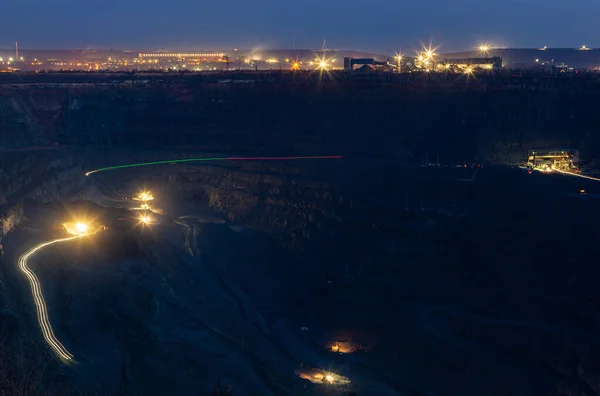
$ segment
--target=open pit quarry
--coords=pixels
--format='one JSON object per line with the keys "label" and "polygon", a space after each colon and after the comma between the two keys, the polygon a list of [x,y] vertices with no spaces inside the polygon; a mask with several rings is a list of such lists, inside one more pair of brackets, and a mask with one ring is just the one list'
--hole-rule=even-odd
{"label": "open pit quarry", "polygon": [[[256,82],[204,81],[192,76],[130,81],[76,82],[41,76],[33,82],[5,85],[0,91],[0,323],[0,394],[21,395],[404,395],[600,395],[598,270],[597,266],[600,183],[561,175],[530,174],[508,166],[525,161],[530,147],[564,147],[579,149],[586,169],[594,170],[600,152],[598,131],[600,93],[565,87],[550,89],[459,90],[431,81],[415,87],[388,83],[325,81],[321,83],[278,81],[276,76]],[[39,282],[48,317],[39,318],[30,280],[19,269],[19,258],[40,243],[66,237],[63,223],[83,219],[94,226],[94,233],[46,247],[26,259]],[[57,356],[40,325],[48,320],[56,338],[73,357],[72,361]],[[196,161],[125,167],[154,161],[231,157],[235,160]],[[337,156],[329,159],[268,159],[269,157]],[[153,200],[134,200],[142,190],[151,192]],[[86,176],[87,171],[115,167]]]}

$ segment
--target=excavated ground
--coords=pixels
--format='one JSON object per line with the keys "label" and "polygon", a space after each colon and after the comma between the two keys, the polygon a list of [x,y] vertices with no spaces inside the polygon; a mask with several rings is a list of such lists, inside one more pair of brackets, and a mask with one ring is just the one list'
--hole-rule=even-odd
{"label": "excavated ground", "polygon": [[[475,173],[471,168],[421,168],[394,161],[351,157],[340,160],[281,162],[222,162],[153,166],[99,173],[84,179],[81,186],[93,203],[24,203],[21,224],[4,238],[6,255],[2,263],[3,315],[18,325],[18,340],[32,340],[39,353],[49,353],[37,326],[28,285],[16,268],[17,257],[33,244],[61,235],[57,224],[75,213],[94,213],[109,227],[104,233],[50,249],[31,262],[42,283],[56,334],[76,357],[77,365],[56,368],[64,380],[86,394],[112,394],[119,389],[135,394],[209,394],[217,380],[232,384],[236,395],[351,393],[374,395],[471,395],[540,394],[549,395],[600,394],[596,364],[599,298],[595,286],[600,275],[590,259],[597,256],[599,248],[588,239],[598,232],[597,205],[600,187],[596,182],[554,175],[535,175],[486,167]],[[154,191],[155,226],[141,228],[137,221],[139,202],[127,199],[144,187]],[[105,163],[172,158],[172,152],[102,152]],[[315,385],[298,377],[327,370],[349,378],[351,385]],[[330,351],[337,342],[344,349],[360,349],[357,353],[341,354]]]}
{"label": "excavated ground", "polygon": [[[54,383],[55,394],[209,395],[216,381],[232,385],[235,395],[365,394],[370,395],[600,395],[597,338],[600,301],[597,285],[598,184],[588,180],[490,168],[454,168],[455,163],[472,162],[518,163],[529,148],[554,147],[579,148],[592,169],[598,156],[598,97],[595,84],[577,88],[577,79],[513,85],[509,80],[502,90],[452,88],[435,79],[398,83],[278,81],[274,76],[250,83],[208,81],[194,77],[117,81],[70,83],[58,76],[50,86],[39,76],[35,85],[7,85],[0,94],[0,236],[5,255],[0,261],[0,394],[45,394]],[[38,327],[28,282],[17,269],[17,258],[34,244],[64,235],[59,225],[78,211],[100,217],[109,228],[103,233],[43,251],[29,263],[40,279],[56,335],[75,356],[78,364],[66,366],[53,359]],[[345,155],[341,160],[188,163],[126,169],[84,177],[85,171],[100,167],[161,159],[244,155],[312,155]],[[130,197],[144,187],[154,191],[155,226],[141,228]],[[350,379],[350,384],[324,386],[318,379],[325,369]],[[453,167],[420,168],[423,163],[439,162]]]}

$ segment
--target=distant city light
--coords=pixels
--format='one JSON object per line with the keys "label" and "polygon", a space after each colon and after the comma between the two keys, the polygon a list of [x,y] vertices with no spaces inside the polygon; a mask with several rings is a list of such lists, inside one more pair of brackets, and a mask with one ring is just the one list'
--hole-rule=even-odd
{"label": "distant city light", "polygon": [[479,51],[483,53],[483,54],[487,54],[488,53],[490,48],[488,44],[480,44],[479,47]]}

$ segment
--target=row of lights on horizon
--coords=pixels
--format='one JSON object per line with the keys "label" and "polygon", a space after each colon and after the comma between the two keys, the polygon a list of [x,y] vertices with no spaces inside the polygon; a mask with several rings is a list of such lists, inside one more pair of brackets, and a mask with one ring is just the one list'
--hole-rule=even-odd
{"label": "row of lights on horizon", "polygon": [[[417,57],[422,57],[431,58],[435,55],[435,51],[439,48],[432,48],[430,43],[430,46],[428,47],[423,46],[423,51],[417,51]],[[491,49],[495,49],[490,45],[485,43],[481,43],[477,48],[480,53],[487,55]],[[582,46],[576,49],[586,51],[592,49],[583,44]],[[401,53],[395,55],[397,59],[402,60],[405,54]],[[546,50],[549,48],[546,46],[539,48],[539,50]]]}
{"label": "row of lights on horizon", "polygon": [[[433,48],[431,44],[427,47],[423,46],[423,51],[417,51],[416,58],[415,58],[420,65],[426,68],[435,61],[436,52],[439,47]],[[488,44],[482,43],[477,48],[482,55],[488,55],[493,48]],[[394,56],[398,63],[398,71],[401,71],[401,64],[405,57],[404,53],[399,53]],[[472,74],[475,69],[469,66],[464,69],[464,74]],[[582,45],[578,50],[585,51],[591,50],[586,45]],[[445,65],[439,65],[445,69],[450,69],[451,65],[447,64]],[[545,46],[538,49],[544,52],[549,47]],[[535,62],[539,62],[538,58]]]}
{"label": "row of lights on horizon", "polygon": [[[423,51],[417,51],[416,58],[415,58],[419,64],[425,68],[430,64],[434,63],[437,49],[440,47],[432,48],[431,43],[428,47],[423,46]],[[308,62],[311,66],[316,65],[317,68],[321,70],[325,70],[329,68],[334,60],[332,59],[327,59],[324,57],[315,59],[315,62]],[[476,47],[480,53],[487,56],[492,48],[489,44],[483,43]],[[286,63],[291,63],[291,70],[300,70],[302,63],[297,60],[292,60],[286,59]],[[405,57],[405,53],[399,53],[394,56],[398,63],[398,71],[401,71],[401,64]],[[586,45],[582,45],[578,50],[586,51],[591,50]],[[15,57],[8,57],[8,64],[9,64],[15,61]],[[270,58],[266,63],[275,63],[278,61]],[[543,51],[547,50],[547,46],[538,49]],[[464,71],[470,73],[473,71],[468,68]],[[19,57],[19,61],[24,61],[24,57]],[[0,57],[0,62],[4,62],[4,58]],[[33,61],[37,62],[37,58]]]}

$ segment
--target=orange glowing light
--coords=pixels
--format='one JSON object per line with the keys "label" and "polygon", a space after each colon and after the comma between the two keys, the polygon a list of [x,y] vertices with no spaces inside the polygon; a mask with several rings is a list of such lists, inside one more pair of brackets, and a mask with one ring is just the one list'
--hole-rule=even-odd
{"label": "orange glowing light", "polygon": [[67,232],[68,234],[76,236],[82,236],[86,234],[90,233],[90,226],[85,222],[80,221],[76,222],[71,222],[63,223],[63,227]]}
{"label": "orange glowing light", "polygon": [[87,224],[83,223],[76,223],[75,228],[78,234],[83,234],[87,232],[88,228]]}

